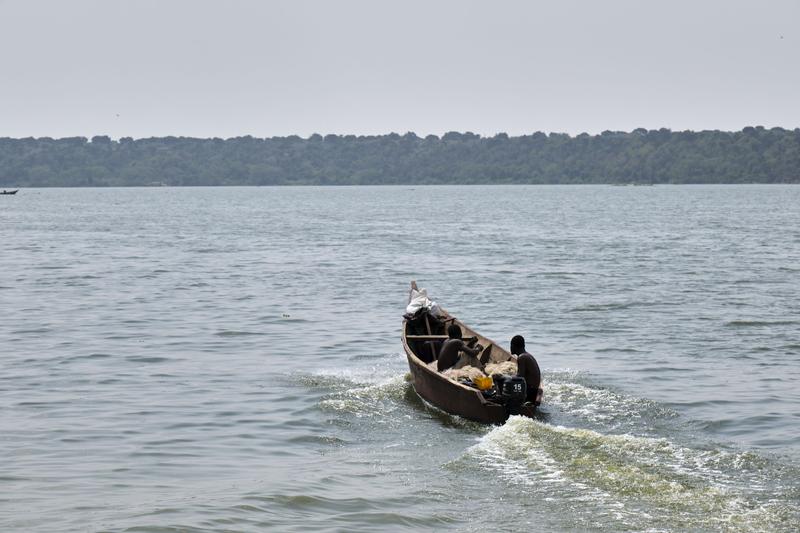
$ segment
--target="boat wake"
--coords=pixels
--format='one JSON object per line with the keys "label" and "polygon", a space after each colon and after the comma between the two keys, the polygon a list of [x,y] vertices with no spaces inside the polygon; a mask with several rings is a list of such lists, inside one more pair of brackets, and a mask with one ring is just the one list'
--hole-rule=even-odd
{"label": "boat wake", "polygon": [[403,376],[395,376],[378,383],[371,384],[343,383],[339,382],[340,389],[325,396],[320,402],[320,407],[326,410],[345,412],[358,417],[382,417],[392,414],[404,407],[402,400],[406,392],[408,385]]}
{"label": "boat wake", "polygon": [[405,367],[401,371],[396,364],[398,354],[392,354],[385,357],[374,357],[371,364],[344,368],[319,369],[316,374],[301,376],[300,381],[304,386],[323,392],[317,405],[324,411],[364,420],[370,419],[379,424],[407,424],[409,419],[424,417],[450,427],[468,428],[483,433],[487,428],[482,425],[447,413],[428,403],[416,394],[410,380],[410,375]]}
{"label": "boat wake", "polygon": [[704,442],[689,431],[690,424],[677,413],[663,405],[591,383],[579,373],[562,371],[546,373],[545,421],[513,416],[503,426],[484,426],[446,414],[420,400],[407,380],[407,374],[380,364],[366,368],[323,372],[306,378],[308,386],[324,389],[318,405],[321,410],[389,429],[390,424],[403,425],[415,420],[469,432],[478,442],[467,448],[458,458],[443,465],[452,475],[473,477],[475,466],[488,472],[485,479],[495,479],[504,498],[523,508],[547,502],[555,511],[568,517],[573,529],[666,531],[671,530],[762,531],[796,531],[800,526],[800,513],[795,505],[800,498],[800,468],[792,463],[712,442]]}
{"label": "boat wake", "polygon": [[322,393],[317,406],[326,411],[330,411],[362,418],[371,417],[383,418],[389,415],[396,415],[398,411],[408,410],[408,405],[405,400],[410,386],[405,377],[406,373],[397,369],[397,353],[361,358],[367,360],[368,364],[349,366],[318,369],[315,373],[300,376],[299,381],[304,386]]}
{"label": "boat wake", "polygon": [[452,466],[456,469],[477,463],[511,485],[525,488],[516,492],[520,498],[545,499],[559,502],[556,507],[567,507],[577,521],[576,527],[594,528],[599,524],[615,523],[613,529],[668,530],[680,524],[681,529],[755,531],[796,531],[800,521],[795,504],[798,494],[796,469],[778,464],[751,452],[728,451],[720,448],[695,448],[679,445],[667,439],[623,434],[605,434],[594,430],[563,427],[520,417],[511,417],[505,425],[491,429]]}
{"label": "boat wake", "polygon": [[637,433],[656,434],[666,426],[672,424],[679,415],[673,410],[655,401],[637,397],[589,382],[579,373],[567,371],[557,371],[545,374],[545,402],[544,409],[557,417],[562,425],[593,428],[603,432],[628,430]]}

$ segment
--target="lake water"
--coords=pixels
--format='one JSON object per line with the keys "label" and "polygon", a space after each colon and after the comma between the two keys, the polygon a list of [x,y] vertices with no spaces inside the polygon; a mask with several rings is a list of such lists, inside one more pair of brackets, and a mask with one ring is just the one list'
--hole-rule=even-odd
{"label": "lake water", "polygon": [[[800,519],[800,186],[579,186],[266,188],[30,189],[0,200],[0,531],[488,531],[797,531]],[[522,333],[544,372],[545,399],[541,421],[514,417],[503,427],[485,427],[444,414],[421,402],[405,378],[408,371],[398,336],[409,280],[415,279],[450,312],[506,347],[511,336]]]}

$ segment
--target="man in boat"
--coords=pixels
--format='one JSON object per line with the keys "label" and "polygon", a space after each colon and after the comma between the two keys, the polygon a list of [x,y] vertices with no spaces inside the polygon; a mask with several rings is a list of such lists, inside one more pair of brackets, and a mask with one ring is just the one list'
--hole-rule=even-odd
{"label": "man in boat", "polygon": [[480,344],[472,345],[477,339],[468,342],[464,342],[460,326],[456,324],[450,324],[447,329],[448,339],[442,344],[437,361],[437,368],[439,372],[452,368],[461,368],[468,365],[483,369],[485,362],[482,362],[477,356],[482,352],[483,348]]}
{"label": "man in boat", "polygon": [[520,335],[516,335],[511,339],[510,348],[511,353],[517,356],[517,375],[525,379],[527,388],[526,401],[539,405],[541,401],[542,392],[541,385],[541,374],[540,369],[536,360],[532,355],[525,350],[525,339]]}

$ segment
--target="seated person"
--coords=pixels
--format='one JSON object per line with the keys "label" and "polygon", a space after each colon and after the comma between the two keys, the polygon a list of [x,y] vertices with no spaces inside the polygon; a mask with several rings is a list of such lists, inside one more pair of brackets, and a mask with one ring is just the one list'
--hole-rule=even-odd
{"label": "seated person", "polygon": [[542,391],[541,386],[541,374],[540,369],[536,360],[532,355],[525,350],[525,341],[522,336],[516,335],[511,339],[510,348],[511,353],[517,356],[517,375],[525,379],[527,388],[526,401],[539,405],[541,398]]}
{"label": "seated person", "polygon": [[[461,368],[467,365],[471,365],[481,369],[483,368],[483,364],[478,360],[477,356],[484,348],[479,344],[473,347],[464,342],[461,338],[462,334],[461,329],[457,324],[452,324],[447,328],[448,338],[442,345],[439,354],[437,364],[437,368],[439,373],[452,367],[457,368]],[[460,352],[464,354],[459,357]]]}

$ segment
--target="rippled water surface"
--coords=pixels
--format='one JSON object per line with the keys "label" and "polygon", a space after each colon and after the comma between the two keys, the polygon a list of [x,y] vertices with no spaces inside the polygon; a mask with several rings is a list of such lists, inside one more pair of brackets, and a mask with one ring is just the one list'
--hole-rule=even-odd
{"label": "rippled water surface", "polygon": [[[0,198],[0,531],[369,531],[402,530],[797,531],[800,519],[800,186],[486,187],[43,189]],[[544,371],[546,398],[540,420],[513,418],[503,427],[485,427],[444,414],[421,402],[405,379],[407,368],[398,339],[408,281],[415,278],[449,311],[505,346],[512,334],[523,334]]]}

